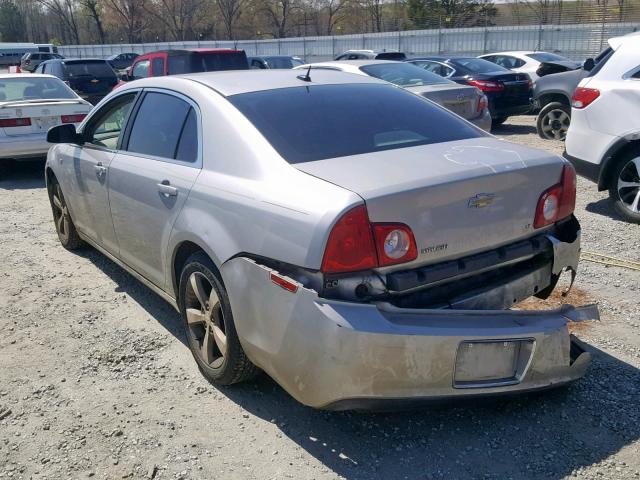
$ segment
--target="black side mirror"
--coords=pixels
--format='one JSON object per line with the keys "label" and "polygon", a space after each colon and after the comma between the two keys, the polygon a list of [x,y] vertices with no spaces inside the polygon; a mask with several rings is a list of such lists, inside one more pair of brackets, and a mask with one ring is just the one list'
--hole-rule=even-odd
{"label": "black side mirror", "polygon": [[589,58],[585,60],[583,64],[583,69],[586,71],[591,71],[595,66],[595,62],[593,58]]}
{"label": "black side mirror", "polygon": [[127,82],[131,80],[131,79],[128,73],[127,72],[123,72],[119,77],[121,81]]}
{"label": "black side mirror", "polygon": [[81,145],[84,143],[82,136],[76,132],[76,127],[72,124],[62,124],[49,129],[47,135],[47,142],[56,144],[59,143],[69,143]]}

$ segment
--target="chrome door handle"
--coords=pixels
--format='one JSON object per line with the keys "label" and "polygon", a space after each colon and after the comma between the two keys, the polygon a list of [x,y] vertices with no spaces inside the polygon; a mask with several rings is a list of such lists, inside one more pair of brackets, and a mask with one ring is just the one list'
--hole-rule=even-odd
{"label": "chrome door handle", "polygon": [[94,167],[95,170],[98,177],[101,177],[105,175],[107,171],[107,168],[103,166],[102,162],[98,162]]}
{"label": "chrome door handle", "polygon": [[166,197],[177,196],[178,192],[177,188],[170,185],[169,181],[165,180],[164,181],[158,184],[157,183],[158,189],[158,191]]}

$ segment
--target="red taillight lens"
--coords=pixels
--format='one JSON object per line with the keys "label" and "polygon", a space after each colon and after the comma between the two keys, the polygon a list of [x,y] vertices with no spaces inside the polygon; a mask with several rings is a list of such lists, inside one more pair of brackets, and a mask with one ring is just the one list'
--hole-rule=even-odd
{"label": "red taillight lens", "polygon": [[377,266],[377,260],[373,237],[367,211],[363,204],[345,213],[334,226],[329,236],[322,264],[322,272],[327,273],[338,273],[371,269]]}
{"label": "red taillight lens", "polygon": [[13,118],[11,119],[0,119],[0,128],[7,128],[16,127],[31,126],[31,118]]}
{"label": "red taillight lens", "polygon": [[600,94],[599,90],[590,88],[578,87],[575,91],[572,98],[572,106],[577,109],[583,109],[589,105],[598,98]]}
{"label": "red taillight lens", "polygon": [[62,123],[78,123],[82,122],[87,115],[85,114],[78,114],[74,115],[62,115],[61,118]]}
{"label": "red taillight lens", "polygon": [[334,226],[329,236],[322,264],[322,273],[341,273],[358,271],[398,264],[414,260],[417,256],[417,248],[414,236],[408,225],[391,223],[371,224],[369,220],[366,206],[362,205],[350,210],[342,216]]}
{"label": "red taillight lens", "polygon": [[478,101],[477,110],[478,114],[484,111],[488,106],[488,100],[486,96],[487,95],[482,94]]}
{"label": "red taillight lens", "polygon": [[534,228],[540,228],[558,221],[567,217],[572,214],[575,208],[576,194],[576,176],[575,171],[572,166],[565,165],[562,173],[561,182],[545,191],[538,201],[534,222]]}
{"label": "red taillight lens", "polygon": [[417,248],[414,236],[411,230],[408,226],[401,224],[374,224],[373,228],[376,247],[378,256],[379,266],[387,266],[406,262],[414,260],[417,256]]}
{"label": "red taillight lens", "polygon": [[479,89],[484,92],[500,92],[505,89],[504,85],[500,82],[491,81],[483,80],[467,80],[467,83],[478,88]]}

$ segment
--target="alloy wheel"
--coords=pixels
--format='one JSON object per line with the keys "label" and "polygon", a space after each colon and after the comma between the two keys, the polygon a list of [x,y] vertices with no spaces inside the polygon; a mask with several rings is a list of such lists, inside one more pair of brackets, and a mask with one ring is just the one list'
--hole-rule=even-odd
{"label": "alloy wheel", "polygon": [[186,316],[189,334],[193,343],[198,346],[197,350],[201,358],[205,363],[213,368],[219,368],[224,361],[227,348],[227,339],[225,331],[225,325],[221,302],[209,279],[202,272],[193,272],[189,277],[185,296]]}
{"label": "alloy wheel", "polygon": [[68,208],[61,191],[60,185],[56,183],[52,193],[52,202],[54,213],[54,221],[59,236],[62,242],[65,243],[69,240],[70,230],[70,220]]}
{"label": "alloy wheel", "polygon": [[564,140],[566,136],[570,123],[570,115],[561,109],[550,110],[544,117],[543,116],[541,130],[547,139]]}
{"label": "alloy wheel", "polygon": [[621,169],[618,177],[617,186],[618,197],[625,208],[636,214],[640,213],[640,156],[632,159]]}

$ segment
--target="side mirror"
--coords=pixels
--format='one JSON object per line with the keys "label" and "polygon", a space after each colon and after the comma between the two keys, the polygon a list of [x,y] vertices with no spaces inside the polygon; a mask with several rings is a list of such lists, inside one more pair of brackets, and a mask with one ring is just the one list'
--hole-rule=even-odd
{"label": "side mirror", "polygon": [[586,71],[591,71],[595,66],[595,62],[593,58],[589,58],[585,60],[583,64],[583,69]]}
{"label": "side mirror", "polygon": [[123,72],[119,77],[121,81],[127,82],[131,79],[128,73],[127,72]]}
{"label": "side mirror", "polygon": [[62,143],[69,143],[81,145],[84,143],[82,136],[76,132],[75,124],[62,124],[49,129],[47,135],[47,142],[55,144]]}

